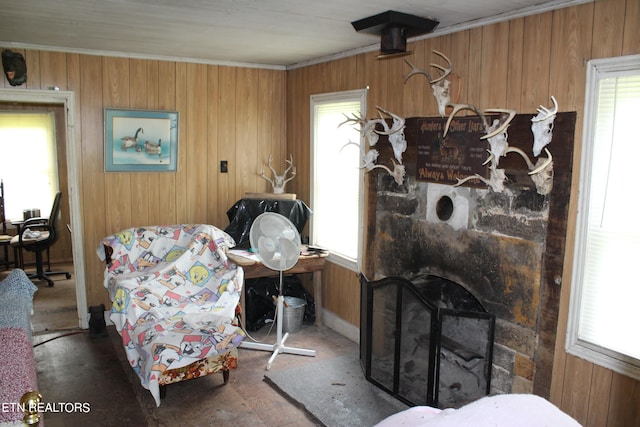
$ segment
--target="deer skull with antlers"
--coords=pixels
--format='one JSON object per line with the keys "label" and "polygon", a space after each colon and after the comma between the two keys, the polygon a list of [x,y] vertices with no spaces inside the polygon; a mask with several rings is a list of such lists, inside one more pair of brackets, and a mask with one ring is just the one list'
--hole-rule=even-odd
{"label": "deer skull with antlers", "polygon": [[549,194],[552,188],[553,172],[552,156],[546,148],[547,158],[541,159],[534,165],[525,153],[518,148],[508,146],[507,128],[515,116],[516,111],[507,109],[489,109],[484,111],[488,113],[502,113],[501,117],[494,120],[492,124],[488,126],[488,120],[478,108],[472,105],[460,104],[450,104],[453,109],[445,125],[444,136],[448,132],[449,126],[456,113],[464,109],[473,110],[481,119],[486,133],[480,139],[487,139],[491,148],[487,151],[491,154],[484,164],[490,163],[489,170],[491,176],[487,179],[477,174],[458,181],[455,185],[458,186],[469,180],[474,179],[480,180],[497,192],[503,191],[506,175],[504,169],[498,169],[499,159],[512,152],[519,154],[525,160],[530,171],[529,174],[536,187],[538,193],[542,195]]}
{"label": "deer skull with antlers", "polygon": [[[404,135],[405,123],[405,119],[378,106],[376,107],[380,118],[367,120],[360,114],[350,117],[345,115],[346,120],[338,125],[339,127],[347,123],[359,126],[359,130],[361,139],[366,139],[371,147],[375,146],[378,143],[379,135],[387,135],[397,162],[392,157],[393,171],[386,166],[376,164],[379,154],[377,149],[370,149],[363,155],[361,168],[365,168],[370,171],[374,169],[383,169],[389,173],[399,185],[402,185],[406,173],[404,165],[402,165],[402,156],[407,148],[407,142]],[[383,113],[392,119],[392,123],[390,126],[383,117]],[[376,130],[377,125],[381,125],[384,130]],[[354,144],[352,141],[346,145]]]}
{"label": "deer skull with antlers", "polygon": [[[272,155],[269,156],[268,165],[269,169],[273,172],[273,179],[267,177],[264,172],[264,166],[262,169],[260,176],[272,184],[274,194],[283,194],[285,191],[285,187],[286,183],[292,180],[296,175],[296,168],[293,163],[292,155],[290,155],[290,159],[284,161],[289,165],[286,169],[282,175],[278,175],[276,171],[272,166]],[[287,175],[291,170],[291,175],[288,179]]]}
{"label": "deer skull with antlers", "polygon": [[537,109],[538,113],[536,116],[531,119],[532,124],[531,127],[534,137],[533,152],[536,157],[539,156],[543,148],[551,142],[554,122],[558,109],[558,105],[555,98],[551,96],[554,107],[550,109],[541,106]]}
{"label": "deer skull with antlers", "polygon": [[450,102],[450,97],[449,88],[450,82],[445,78],[452,72],[452,64],[448,57],[442,53],[434,50],[432,52],[444,59],[447,63],[446,68],[438,64],[431,63],[430,66],[440,71],[442,74],[434,79],[428,71],[418,68],[409,61],[405,59],[405,61],[412,69],[408,74],[404,76],[404,83],[406,83],[408,79],[414,75],[420,74],[426,77],[433,91],[433,94],[438,104],[438,109],[441,116],[445,116],[445,111]]}
{"label": "deer skull with antlers", "polygon": [[[389,142],[391,144],[396,160],[402,165],[402,156],[407,148],[407,142],[404,135],[405,123],[405,119],[398,116],[378,106],[377,108],[380,115],[380,121],[385,131],[374,131],[381,135],[387,135]],[[390,127],[382,117],[382,112],[392,118],[393,122]]]}

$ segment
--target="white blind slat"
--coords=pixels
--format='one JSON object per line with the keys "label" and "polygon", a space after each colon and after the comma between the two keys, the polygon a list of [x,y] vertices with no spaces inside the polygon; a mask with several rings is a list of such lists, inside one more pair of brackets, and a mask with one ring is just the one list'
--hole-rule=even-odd
{"label": "white blind slat", "polygon": [[637,271],[638,255],[640,251],[640,230],[636,224],[635,216],[640,209],[640,199],[629,189],[640,158],[640,143],[636,129],[635,116],[640,109],[640,72],[638,74],[599,79],[590,182],[588,192],[589,200],[585,242],[578,334],[579,339],[630,357],[640,359],[640,341],[637,337],[636,327],[640,322],[640,312],[637,308],[637,302],[640,298],[640,276]]}

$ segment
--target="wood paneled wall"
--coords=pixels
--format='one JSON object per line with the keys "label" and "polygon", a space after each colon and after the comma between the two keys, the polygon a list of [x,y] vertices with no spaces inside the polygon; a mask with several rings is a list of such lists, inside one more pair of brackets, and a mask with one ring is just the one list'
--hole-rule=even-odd
{"label": "wood paneled wall", "polygon": [[[84,256],[88,305],[110,304],[102,282],[104,266],[98,260],[95,250],[103,237],[128,227],[155,224],[190,223],[204,222],[223,228],[228,225],[226,210],[247,191],[256,192],[270,191],[269,184],[257,175],[270,154],[284,162],[286,147],[286,72],[281,70],[254,69],[176,62],[132,59],[29,50],[20,50],[27,62],[28,82],[14,90],[43,89],[55,86],[75,93],[75,138],[79,155],[80,197],[82,209]],[[105,107],[177,111],[179,115],[178,171],[174,173],[104,173],[103,114]],[[219,173],[219,160],[228,160],[229,173]],[[10,88],[9,84],[2,78],[3,87]],[[60,177],[65,181],[66,172]]]}
{"label": "wood paneled wall", "polygon": [[[437,107],[425,80],[418,75],[404,84],[402,76],[410,70],[401,58],[377,61],[373,52],[284,72],[164,61],[142,60],[27,50],[28,83],[14,90],[43,89],[53,86],[76,93],[75,136],[80,155],[81,199],[83,211],[86,283],[89,306],[108,302],[102,283],[102,267],[94,254],[101,237],[134,225],[185,222],[206,222],[223,227],[228,223],[225,212],[246,191],[268,191],[268,184],[256,174],[271,153],[276,162],[292,153],[299,173],[287,189],[308,202],[310,193],[309,96],[315,94],[369,87],[367,118],[374,116],[377,105],[404,117],[437,115]],[[570,217],[575,219],[580,161],[586,63],[589,59],[640,53],[640,2],[636,0],[598,0],[587,4],[409,43],[410,60],[422,69],[439,59],[431,53],[433,49],[443,52],[453,61],[452,100],[475,104],[481,108],[504,107],[532,113],[552,95],[559,101],[561,111],[578,111]],[[564,346],[575,223],[570,220],[569,227],[551,400],[586,426],[640,426],[640,383],[564,353]],[[108,107],[154,109],[180,112],[179,172],[175,173],[103,173],[103,109]],[[323,275],[323,299],[327,309],[352,324],[359,325],[359,283],[354,273],[330,264]],[[229,174],[219,174],[219,160],[229,160]]]}
{"label": "wood paneled wall", "polygon": [[[577,120],[567,245],[552,385],[551,400],[586,426],[640,426],[640,383],[566,354],[564,348],[572,260],[581,148],[586,62],[590,59],[640,53],[640,2],[636,0],[598,0],[590,3],[410,43],[408,49],[414,52],[408,59],[418,67],[427,68],[429,63],[441,60],[430,52],[434,49],[446,54],[454,62],[451,88],[452,100],[476,105],[482,109],[496,107],[515,108],[518,112],[534,114],[539,105],[549,105],[552,94],[559,101],[561,111],[577,111]],[[309,148],[309,95],[369,87],[367,117],[376,116],[375,107],[380,106],[404,117],[437,115],[437,106],[424,79],[415,76],[403,85],[403,76],[411,69],[401,58],[379,61],[375,59],[376,53],[369,53],[293,70],[287,73],[287,120],[288,147],[299,161],[299,172],[308,170]],[[353,272],[332,265],[323,278],[323,298],[325,309],[358,326],[359,285]],[[309,180],[300,174],[294,183],[295,191],[306,201],[309,197]]]}

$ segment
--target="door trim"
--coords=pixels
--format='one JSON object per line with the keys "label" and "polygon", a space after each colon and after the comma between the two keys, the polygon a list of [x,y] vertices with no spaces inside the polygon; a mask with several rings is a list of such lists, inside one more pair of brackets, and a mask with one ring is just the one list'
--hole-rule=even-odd
{"label": "door trim", "polygon": [[71,235],[78,316],[80,329],[88,329],[88,314],[85,280],[85,272],[84,265],[82,209],[80,198],[80,182],[78,174],[78,155],[79,149],[76,145],[75,136],[75,97],[74,92],[53,90],[20,90],[0,88],[0,101],[41,104],[63,104],[65,112],[66,133],[66,154],[68,181],[68,195],[69,199]]}

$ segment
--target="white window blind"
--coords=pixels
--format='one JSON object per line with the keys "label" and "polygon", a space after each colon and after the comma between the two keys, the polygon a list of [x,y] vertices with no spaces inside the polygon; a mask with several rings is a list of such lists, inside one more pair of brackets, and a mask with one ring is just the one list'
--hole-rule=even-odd
{"label": "white window blind", "polygon": [[40,209],[41,216],[48,216],[55,194],[59,190],[58,179],[55,133],[55,123],[53,113],[9,112],[1,112],[0,118],[0,178],[3,182],[5,195],[5,214],[8,219],[22,219],[24,209]]}
{"label": "white window blind", "polygon": [[594,63],[590,72],[587,101],[591,103],[585,118],[585,133],[575,257],[568,342],[568,351],[609,368],[634,377],[640,375],[640,342],[636,329],[640,322],[640,312],[637,307],[640,296],[640,277],[637,266],[640,249],[640,232],[635,219],[640,208],[640,201],[633,190],[640,157],[640,140],[637,135],[637,113],[640,109],[640,57],[637,66],[629,68],[628,63],[619,70],[613,62]]}
{"label": "white window blind", "polygon": [[347,116],[351,117],[359,115],[364,111],[364,90],[352,92],[312,96],[312,178],[312,195],[311,208],[313,212],[312,218],[311,235],[313,244],[326,248],[330,251],[330,260],[357,271],[359,267],[359,250],[362,235],[361,222],[362,189],[363,173],[360,167],[361,159],[360,134],[357,127],[350,124],[339,125],[345,121]]}

